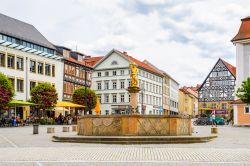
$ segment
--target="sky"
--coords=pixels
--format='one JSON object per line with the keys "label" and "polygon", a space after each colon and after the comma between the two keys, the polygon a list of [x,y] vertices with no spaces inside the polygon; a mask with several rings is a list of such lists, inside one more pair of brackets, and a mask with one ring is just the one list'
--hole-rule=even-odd
{"label": "sky", "polygon": [[81,52],[88,55],[97,56],[104,56],[114,48],[127,53],[140,60],[146,59],[156,66],[169,74],[183,86],[194,86],[202,83],[218,59],[221,58],[235,66],[235,46],[231,43],[231,39],[235,36],[238,31],[242,18],[249,16],[250,3],[246,0],[1,0],[0,13],[4,14],[34,25],[50,42],[58,45],[62,45]]}

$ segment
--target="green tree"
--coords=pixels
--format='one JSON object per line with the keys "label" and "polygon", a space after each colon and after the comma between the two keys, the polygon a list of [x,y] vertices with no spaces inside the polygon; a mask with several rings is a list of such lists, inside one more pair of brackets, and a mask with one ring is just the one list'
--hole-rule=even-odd
{"label": "green tree", "polygon": [[39,105],[37,106],[44,111],[49,110],[50,110],[55,107],[56,103],[57,105],[58,95],[55,88],[51,84],[47,83],[41,83],[37,85],[31,90],[31,101]]}
{"label": "green tree", "polygon": [[7,105],[12,99],[14,95],[14,90],[13,86],[11,82],[4,74],[0,73],[0,109],[1,109],[7,106]]}
{"label": "green tree", "polygon": [[[86,100],[87,104],[85,108],[85,114],[88,110],[91,115],[92,113],[92,109],[94,109],[97,103],[97,97],[95,93],[96,92],[87,87],[86,90]],[[73,98],[73,102],[77,104],[84,105],[85,107],[85,87],[81,87],[79,88],[74,91]]]}
{"label": "green tree", "polygon": [[237,93],[236,96],[240,98],[244,103],[248,103],[249,105],[250,101],[250,77],[248,78],[246,79],[248,80],[243,81],[241,87],[237,89]]}

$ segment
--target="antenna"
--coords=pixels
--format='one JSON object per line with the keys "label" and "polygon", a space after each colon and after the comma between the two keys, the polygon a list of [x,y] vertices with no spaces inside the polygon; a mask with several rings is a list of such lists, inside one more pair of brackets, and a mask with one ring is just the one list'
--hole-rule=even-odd
{"label": "antenna", "polygon": [[76,46],[76,52],[77,50],[77,44]]}

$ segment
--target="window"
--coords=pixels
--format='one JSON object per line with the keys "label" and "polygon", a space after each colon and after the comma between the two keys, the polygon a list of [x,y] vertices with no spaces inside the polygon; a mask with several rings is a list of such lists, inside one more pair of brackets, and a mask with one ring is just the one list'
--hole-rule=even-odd
{"label": "window", "polygon": [[129,88],[131,85],[131,81],[129,79],[128,82]]}
{"label": "window", "polygon": [[11,82],[13,88],[15,91],[15,79],[13,78],[9,78],[9,79]]}
{"label": "window", "polygon": [[131,99],[130,93],[129,96],[129,103]]}
{"label": "window", "polygon": [[52,77],[55,77],[55,65],[52,65]]}
{"label": "window", "polygon": [[116,103],[117,101],[117,96],[118,95],[114,94],[112,96],[113,103]]}
{"label": "window", "polygon": [[222,103],[222,107],[220,107],[224,110],[228,109],[227,108],[227,103]]}
{"label": "window", "polygon": [[97,89],[99,90],[103,89],[101,87],[101,82],[98,82],[97,85]]}
{"label": "window", "polygon": [[113,76],[116,76],[116,71],[113,71]]}
{"label": "window", "polygon": [[101,77],[101,72],[99,72],[97,73],[98,77]]}
{"label": "window", "polygon": [[5,57],[6,57],[4,53],[0,53],[0,65],[1,67],[5,67]]}
{"label": "window", "polygon": [[113,82],[113,89],[117,89],[117,83],[115,82]]}
{"label": "window", "polygon": [[105,81],[105,90],[108,90],[109,88],[109,81]]}
{"label": "window", "polygon": [[125,96],[126,95],[122,94],[120,96],[120,102],[124,103],[125,101]]}
{"label": "window", "polygon": [[102,95],[97,95],[98,98],[100,103],[102,103],[102,100],[100,99],[102,99],[101,96]]}
{"label": "window", "polygon": [[45,64],[45,75],[50,76],[51,74],[51,65],[47,64]]}
{"label": "window", "polygon": [[44,67],[43,63],[39,62],[38,63],[38,74],[43,74],[44,71],[42,70],[44,70],[43,67],[44,69],[43,65]]}
{"label": "window", "polygon": [[8,55],[7,61],[8,67],[14,69],[15,67],[14,63],[15,59],[14,61],[15,57],[12,55]]}
{"label": "window", "polygon": [[23,58],[19,57],[17,57],[16,60],[16,65],[18,70],[23,70]]}
{"label": "window", "polygon": [[30,81],[30,91],[36,86],[36,82],[34,81]]}
{"label": "window", "polygon": [[109,103],[109,94],[106,94],[104,95],[105,99],[105,103]]}
{"label": "window", "polygon": [[125,88],[125,83],[126,82],[122,81],[120,83],[120,88],[123,89]]}
{"label": "window", "polygon": [[112,61],[111,65],[118,65],[118,62],[114,60],[115,61]]}
{"label": "window", "polygon": [[30,60],[30,72],[35,73],[36,71],[36,61],[32,60]]}
{"label": "window", "polygon": [[109,72],[107,70],[105,73],[105,76],[109,76]]}
{"label": "window", "polygon": [[249,107],[245,107],[245,114],[250,114]]}
{"label": "window", "polygon": [[17,89],[16,87],[18,93],[19,92],[23,92],[24,90],[24,85],[23,80],[19,79],[17,79]]}
{"label": "window", "polygon": [[212,103],[211,106],[212,109],[216,109],[216,103]]}
{"label": "window", "polygon": [[105,110],[105,114],[108,115],[109,115],[109,110]]}
{"label": "window", "polygon": [[124,70],[119,71],[121,72],[121,75],[124,75]]}

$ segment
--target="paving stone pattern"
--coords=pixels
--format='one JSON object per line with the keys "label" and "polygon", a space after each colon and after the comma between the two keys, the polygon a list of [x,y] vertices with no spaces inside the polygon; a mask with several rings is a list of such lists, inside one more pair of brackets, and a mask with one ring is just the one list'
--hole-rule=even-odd
{"label": "paving stone pattern", "polygon": [[[127,165],[197,165],[250,165],[250,128],[239,128],[227,126],[219,127],[219,133],[218,138],[209,143],[187,144],[141,145],[116,145],[94,144],[64,143],[56,143],[51,141],[52,134],[47,134],[46,130],[48,126],[39,126],[39,135],[32,135],[32,127],[6,128],[0,128],[0,165],[12,165],[17,166],[28,165],[42,165],[46,166],[55,165]],[[209,134],[210,127],[196,127],[195,131],[197,135],[204,135]],[[62,126],[56,126],[56,134],[62,134]],[[64,133],[65,134],[72,135],[77,134],[74,132]]]}

